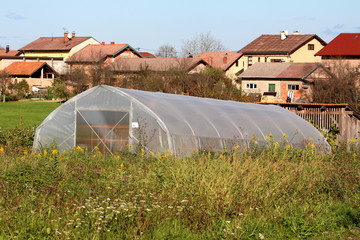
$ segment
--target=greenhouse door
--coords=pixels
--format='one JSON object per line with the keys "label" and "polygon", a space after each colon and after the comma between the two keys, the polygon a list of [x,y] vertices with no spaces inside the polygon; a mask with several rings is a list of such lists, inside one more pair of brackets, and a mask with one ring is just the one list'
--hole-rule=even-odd
{"label": "greenhouse door", "polygon": [[129,112],[109,111],[87,110],[78,110],[76,116],[76,146],[79,146],[83,148],[86,148],[91,151],[97,147],[101,152],[106,153],[113,153],[117,151],[123,150],[128,143],[129,139]]}

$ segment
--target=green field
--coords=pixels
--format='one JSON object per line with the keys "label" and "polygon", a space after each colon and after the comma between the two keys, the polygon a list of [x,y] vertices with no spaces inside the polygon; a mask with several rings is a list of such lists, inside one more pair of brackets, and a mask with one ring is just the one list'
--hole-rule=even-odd
{"label": "green field", "polygon": [[62,104],[58,102],[35,101],[23,100],[25,101],[11,102],[0,102],[0,128],[6,129],[10,129],[20,125],[27,126],[36,126],[40,124],[47,116],[50,113],[59,106]]}

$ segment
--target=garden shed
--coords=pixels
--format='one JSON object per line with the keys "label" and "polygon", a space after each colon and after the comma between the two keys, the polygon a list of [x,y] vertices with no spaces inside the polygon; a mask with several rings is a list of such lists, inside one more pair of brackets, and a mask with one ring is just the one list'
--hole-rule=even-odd
{"label": "garden shed", "polygon": [[112,154],[126,147],[134,147],[140,144],[145,149],[154,152],[168,152],[180,156],[187,156],[200,150],[217,151],[230,150],[237,146],[241,149],[249,146],[255,142],[260,145],[265,144],[270,135],[272,140],[289,144],[297,148],[303,148],[310,140],[319,148],[325,151],[329,150],[329,145],[319,131],[303,119],[290,111],[274,105],[264,105],[195,97],[155,92],[151,92],[100,85],[92,88],[72,98],[53,111],[41,124],[36,130],[33,149],[38,150],[55,146],[60,150],[67,150],[77,146],[91,150],[96,147],[102,152]]}

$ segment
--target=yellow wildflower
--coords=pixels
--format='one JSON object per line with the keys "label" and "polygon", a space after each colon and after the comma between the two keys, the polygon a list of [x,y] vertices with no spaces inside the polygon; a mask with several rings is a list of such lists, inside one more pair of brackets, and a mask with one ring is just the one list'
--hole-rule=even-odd
{"label": "yellow wildflower", "polygon": [[78,146],[74,149],[77,151],[84,152],[84,149],[79,146]]}
{"label": "yellow wildflower", "polygon": [[0,147],[0,154],[4,153],[5,151],[5,150],[1,145]]}
{"label": "yellow wildflower", "polygon": [[44,149],[43,154],[44,156],[48,154],[49,153],[45,150]]}
{"label": "yellow wildflower", "polygon": [[286,133],[284,133],[282,137],[283,137],[283,139],[289,138],[288,137]]}
{"label": "yellow wildflower", "polygon": [[57,149],[53,149],[51,152],[52,155],[57,155],[58,154],[58,150]]}
{"label": "yellow wildflower", "polygon": [[235,150],[239,149],[239,147],[241,146],[237,145],[232,148]]}
{"label": "yellow wildflower", "polygon": [[125,169],[125,167],[123,163],[120,164],[120,169]]}

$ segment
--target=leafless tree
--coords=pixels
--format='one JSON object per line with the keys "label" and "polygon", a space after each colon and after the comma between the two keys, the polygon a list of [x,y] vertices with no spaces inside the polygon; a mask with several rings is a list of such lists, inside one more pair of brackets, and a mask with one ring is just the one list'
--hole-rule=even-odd
{"label": "leafless tree", "polygon": [[192,39],[184,41],[182,48],[182,52],[184,56],[186,56],[190,54],[194,56],[201,54],[203,52],[215,52],[226,51],[226,49],[221,42],[221,41],[216,39],[208,32],[209,33],[204,33],[198,34]]}
{"label": "leafless tree", "polygon": [[337,60],[328,61],[326,64],[330,71],[332,72],[333,76],[331,79],[325,80],[315,80],[313,91],[314,102],[327,103],[346,103],[350,104],[359,109],[360,84],[360,74],[354,71],[352,67],[344,60],[339,59]]}
{"label": "leafless tree", "polygon": [[169,58],[173,58],[177,57],[177,52],[175,48],[169,44],[165,44],[161,46],[160,46],[156,54],[154,55],[157,57]]}
{"label": "leafless tree", "polygon": [[68,85],[73,87],[73,93],[76,94],[80,93],[85,90],[88,86],[89,82],[89,76],[88,76],[83,68],[74,68],[67,74],[66,74],[65,78],[67,82],[67,86]]}

